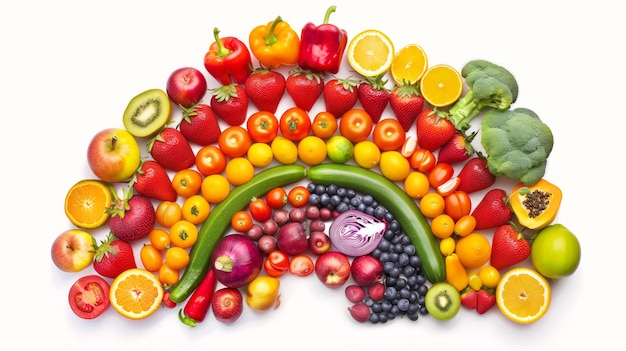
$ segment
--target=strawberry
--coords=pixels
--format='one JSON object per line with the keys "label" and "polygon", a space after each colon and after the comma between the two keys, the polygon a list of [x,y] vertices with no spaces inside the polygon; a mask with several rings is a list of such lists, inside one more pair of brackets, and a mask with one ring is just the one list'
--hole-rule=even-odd
{"label": "strawberry", "polygon": [[249,103],[249,98],[243,86],[235,83],[223,86],[212,90],[212,96],[210,101],[210,105],[214,113],[225,122],[231,126],[239,126],[246,120]]}
{"label": "strawberry", "polygon": [[209,145],[217,142],[221,132],[221,128],[216,116],[210,106],[206,104],[201,103],[183,110],[183,116],[178,125],[178,128],[188,141],[203,146]]}
{"label": "strawberry", "polygon": [[513,213],[508,203],[506,191],[498,188],[493,188],[486,193],[483,198],[478,204],[472,213],[476,221],[475,229],[480,230],[494,228],[505,224],[511,220]]}
{"label": "strawberry", "polygon": [[523,234],[510,224],[504,224],[495,230],[492,241],[491,265],[497,269],[501,270],[522,262],[529,257],[531,248],[529,243],[526,239]]}
{"label": "strawberry", "polygon": [[155,161],[165,168],[176,171],[188,168],[195,164],[195,155],[189,143],[182,133],[178,129],[171,127],[166,127],[151,140],[147,143],[147,149]]}
{"label": "strawberry", "polygon": [[357,92],[358,99],[364,109],[371,117],[374,123],[378,123],[385,109],[389,103],[390,97],[390,92],[385,86],[386,80],[382,81],[382,76],[373,78],[368,76],[366,80],[358,85]]}
{"label": "strawberry", "polygon": [[325,84],[323,91],[323,96],[326,111],[330,113],[337,118],[339,118],[346,112],[352,108],[356,103],[358,99],[358,95],[356,87],[357,86],[357,82],[348,78],[344,79],[332,79]]}
{"label": "strawberry", "polygon": [[128,269],[137,268],[132,247],[128,242],[118,239],[110,232],[107,239],[101,242],[101,244],[94,247],[94,259],[93,266],[95,271],[102,276],[110,278],[116,278],[119,274]]}
{"label": "strawberry", "polygon": [[457,132],[451,139],[440,148],[437,158],[439,163],[446,163],[450,164],[462,162],[470,158],[474,151],[471,143],[477,132],[474,132],[468,136],[461,132]]}
{"label": "strawberry", "polygon": [[324,80],[321,74],[305,71],[298,68],[290,71],[286,81],[286,90],[294,102],[296,106],[308,112],[317,101],[322,94],[324,89]]}
{"label": "strawberry", "polygon": [[457,189],[465,192],[469,194],[488,188],[494,184],[496,180],[496,176],[491,173],[488,168],[487,163],[485,158],[480,155],[470,159],[464,165],[457,176],[461,179],[460,183]]}
{"label": "strawberry", "polygon": [[479,314],[483,314],[496,305],[496,298],[494,293],[485,289],[482,289],[477,292],[477,302],[476,309]]}
{"label": "strawberry", "polygon": [[419,90],[416,85],[408,84],[394,87],[390,93],[390,97],[389,104],[394,114],[403,127],[405,131],[409,130],[423,109],[424,105],[424,99],[419,92]]}
{"label": "strawberry", "polygon": [[142,163],[131,184],[136,192],[144,196],[154,199],[164,201],[175,201],[177,198],[177,194],[172,185],[170,177],[166,171],[158,162],[151,160],[147,160]]}
{"label": "strawberry", "polygon": [[119,198],[116,192],[112,192],[113,198],[113,206],[106,211],[111,214],[108,224],[110,231],[120,240],[130,242],[146,237],[154,227],[156,220],[156,215],[154,207],[150,199],[144,196],[133,193],[132,186],[129,191],[124,190],[124,195],[122,199]]}
{"label": "strawberry", "polygon": [[445,112],[438,112],[430,109],[426,109],[421,112],[417,118],[417,132],[418,144],[423,148],[433,152],[440,148],[454,137],[457,131],[453,123],[448,120]]}
{"label": "strawberry", "polygon": [[465,307],[469,309],[475,309],[477,305],[477,300],[478,296],[476,291],[469,287],[467,287],[461,294],[461,304]]}
{"label": "strawberry", "polygon": [[280,73],[267,68],[262,67],[253,71],[248,77],[245,82],[245,89],[250,101],[261,111],[265,111],[275,113],[284,94],[286,83],[285,77]]}

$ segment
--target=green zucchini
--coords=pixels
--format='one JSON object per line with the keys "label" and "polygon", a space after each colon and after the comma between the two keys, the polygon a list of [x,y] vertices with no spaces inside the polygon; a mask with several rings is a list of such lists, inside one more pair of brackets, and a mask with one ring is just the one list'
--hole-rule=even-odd
{"label": "green zucchini", "polygon": [[230,225],[230,220],[234,213],[245,208],[253,197],[258,197],[263,195],[273,188],[287,185],[303,180],[307,172],[304,166],[297,164],[292,165],[282,165],[266,169],[258,173],[248,182],[232,189],[227,198],[215,206],[199,230],[198,238],[190,253],[190,261],[180,279],[172,288],[170,292],[170,297],[172,301],[179,303],[185,300],[197,287],[209,270],[210,260],[213,249]]}
{"label": "green zucchini", "polygon": [[359,192],[371,195],[391,212],[400,224],[403,230],[410,238],[415,247],[421,262],[424,274],[431,283],[445,281],[445,265],[436,240],[431,230],[427,219],[423,216],[414,200],[407,195],[405,191],[396,184],[380,174],[370,170],[356,166],[345,164],[321,164],[309,168],[308,177],[312,182],[326,185],[333,184],[343,187],[347,187]]}

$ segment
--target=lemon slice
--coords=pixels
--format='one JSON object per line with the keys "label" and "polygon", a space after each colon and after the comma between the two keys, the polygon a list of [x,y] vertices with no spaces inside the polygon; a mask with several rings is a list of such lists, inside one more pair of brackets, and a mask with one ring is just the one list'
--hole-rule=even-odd
{"label": "lemon slice", "polygon": [[540,274],[536,271],[529,268],[521,267],[512,269],[503,274],[496,288],[496,302],[499,309],[506,317],[515,322],[522,324],[528,324],[536,321],[542,317],[547,311],[550,305],[551,297],[551,288],[547,280]]}
{"label": "lemon slice", "polygon": [[374,77],[383,74],[389,70],[394,54],[394,47],[392,41],[385,34],[378,30],[370,29],[357,34],[350,42],[347,51],[348,62],[355,71],[366,77]]}
{"label": "lemon slice", "polygon": [[420,90],[425,100],[434,107],[443,107],[448,106],[456,102],[461,95],[463,88],[463,81],[459,72],[451,66],[443,64],[439,64],[428,69],[424,74],[420,81]]}
{"label": "lemon slice", "polygon": [[397,85],[414,84],[421,80],[428,67],[428,58],[424,50],[419,45],[413,44],[409,44],[398,51],[394,56],[390,68],[390,73],[392,78]]}

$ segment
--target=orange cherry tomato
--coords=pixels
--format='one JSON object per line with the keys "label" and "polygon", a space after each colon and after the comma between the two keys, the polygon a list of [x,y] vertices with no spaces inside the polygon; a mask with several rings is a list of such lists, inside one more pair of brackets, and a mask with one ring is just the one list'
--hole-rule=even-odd
{"label": "orange cherry tomato", "polygon": [[453,177],[454,173],[454,169],[450,164],[446,163],[437,163],[430,171],[428,174],[429,184],[435,189]]}
{"label": "orange cherry tomato", "polygon": [[164,265],[166,265],[172,269],[177,271],[182,269],[186,267],[189,263],[190,259],[188,251],[183,248],[174,246],[168,249],[165,254],[165,260]]}
{"label": "orange cherry tomato", "polygon": [[179,220],[171,226],[169,234],[170,238],[172,244],[178,247],[186,249],[190,248],[194,245],[197,240],[198,236],[198,229],[196,225],[186,220]]}
{"label": "orange cherry tomato", "polygon": [[140,258],[143,266],[147,271],[154,272],[158,271],[163,263],[163,256],[160,250],[159,250],[150,244],[146,244],[141,247],[140,252]]}
{"label": "orange cherry tomato", "polygon": [[292,206],[297,208],[299,207],[303,207],[307,205],[309,200],[310,194],[309,190],[304,186],[299,185],[292,188],[288,193],[288,201]]}
{"label": "orange cherry tomato", "polygon": [[247,211],[242,210],[237,212],[232,216],[231,221],[231,226],[234,230],[238,232],[243,233],[249,230],[253,227],[253,219],[250,213]]}
{"label": "orange cherry tomato", "polygon": [[165,261],[161,266],[158,272],[158,277],[160,282],[165,285],[174,285],[179,281],[180,277],[179,271],[170,267]]}
{"label": "orange cherry tomato", "polygon": [[202,175],[197,171],[193,169],[183,169],[177,172],[176,172],[172,179],[172,185],[178,195],[187,198],[194,195],[198,194],[200,192],[202,181]]}
{"label": "orange cherry tomato", "polygon": [[203,175],[207,176],[221,173],[225,169],[226,165],[226,157],[220,148],[214,145],[208,145],[199,149],[196,155],[196,167]]}
{"label": "orange cherry tomato", "polygon": [[161,251],[166,249],[170,247],[171,241],[169,237],[169,233],[163,229],[159,228],[153,228],[149,234],[148,238],[152,246]]}
{"label": "orange cherry tomato", "polygon": [[434,154],[430,151],[426,149],[422,148],[417,148],[412,154],[409,159],[409,162],[412,168],[419,171],[423,173],[427,173],[432,170],[436,163],[436,158]]}
{"label": "orange cherry tomato", "polygon": [[320,111],[315,117],[312,123],[312,131],[314,135],[319,137],[323,139],[329,138],[334,135],[338,127],[337,119],[332,113],[325,111]]}
{"label": "orange cherry tomato", "polygon": [[226,156],[233,158],[245,156],[252,143],[252,138],[246,129],[240,126],[230,126],[221,133],[218,139],[218,146]]}
{"label": "orange cherry tomato", "polygon": [[404,144],[406,137],[406,133],[398,120],[394,118],[385,118],[387,119],[380,120],[373,129],[372,136],[373,142],[383,151],[391,151],[400,149]]}
{"label": "orange cherry tomato", "polygon": [[469,214],[458,219],[455,223],[454,230],[454,234],[455,234],[461,237],[464,237],[474,232],[476,225],[476,221],[475,217]]}
{"label": "orange cherry tomato", "polygon": [[445,213],[452,217],[454,221],[457,221],[464,216],[469,215],[471,211],[471,198],[466,192],[457,190],[444,198],[445,204]]}
{"label": "orange cherry tomato", "polygon": [[365,110],[357,108],[355,108],[348,111],[342,115],[339,121],[339,127],[340,133],[354,143],[357,143],[367,139],[372,131],[373,127],[373,121],[370,115]]}
{"label": "orange cherry tomato", "polygon": [[284,207],[288,202],[288,194],[285,189],[281,187],[277,187],[270,190],[266,195],[266,201],[269,206],[273,209],[279,209]]}
{"label": "orange cherry tomato", "polygon": [[311,127],[311,121],[307,111],[298,107],[293,107],[286,110],[281,116],[279,122],[279,129],[281,134],[286,138],[292,141],[299,141],[309,134]]}
{"label": "orange cherry tomato", "polygon": [[271,250],[264,261],[264,268],[268,275],[274,277],[279,277],[283,275],[289,271],[290,263],[289,258],[287,254],[280,250]]}
{"label": "orange cherry tomato", "polygon": [[208,217],[210,213],[210,203],[202,195],[199,194],[191,196],[184,201],[182,208],[182,215],[184,219],[194,224],[199,224],[205,221]]}
{"label": "orange cherry tomato", "polygon": [[182,219],[182,208],[177,202],[173,201],[161,201],[157,206],[155,211],[157,223],[164,227],[168,228],[181,219]]}
{"label": "orange cherry tomato", "polygon": [[312,274],[314,270],[314,263],[312,259],[308,255],[304,254],[300,254],[293,257],[291,259],[289,267],[289,272],[303,277]]}
{"label": "orange cherry tomato", "polygon": [[247,129],[253,142],[269,143],[278,135],[278,119],[273,113],[266,111],[259,111],[252,114],[247,121]]}

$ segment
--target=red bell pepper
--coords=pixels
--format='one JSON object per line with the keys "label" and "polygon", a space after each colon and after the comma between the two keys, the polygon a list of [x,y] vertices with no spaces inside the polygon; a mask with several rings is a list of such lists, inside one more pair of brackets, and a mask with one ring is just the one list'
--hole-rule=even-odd
{"label": "red bell pepper", "polygon": [[211,306],[212,298],[216,288],[217,280],[212,269],[208,271],[208,272],[187,302],[184,308],[179,311],[179,320],[190,327],[195,327],[196,325],[204,320],[208,311]]}
{"label": "red bell pepper", "polygon": [[215,27],[214,32],[215,41],[210,47],[204,58],[204,65],[208,72],[219,82],[223,85],[229,85],[233,83],[243,84],[252,71],[251,55],[246,45],[240,40],[234,37],[229,37],[219,38],[219,29]]}
{"label": "red bell pepper", "polygon": [[298,64],[302,69],[307,70],[338,73],[348,39],[346,31],[328,23],[331,13],[336,10],[336,6],[330,6],[325,14],[324,23],[318,26],[312,23],[307,23],[302,30]]}

